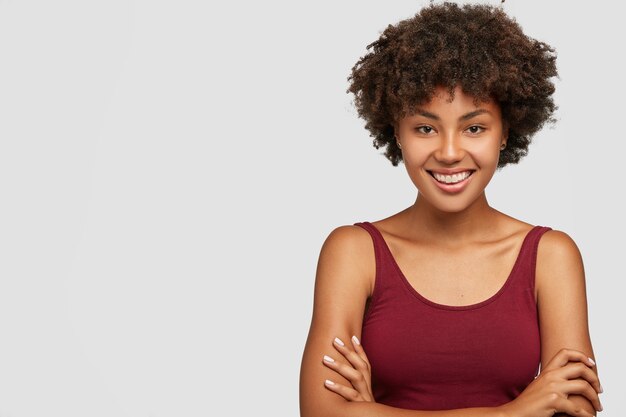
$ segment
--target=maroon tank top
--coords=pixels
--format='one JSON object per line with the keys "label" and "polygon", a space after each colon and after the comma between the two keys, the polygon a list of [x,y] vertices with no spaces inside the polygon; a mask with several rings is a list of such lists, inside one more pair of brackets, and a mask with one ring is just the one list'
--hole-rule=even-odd
{"label": "maroon tank top", "polygon": [[462,408],[499,406],[516,398],[533,380],[537,374],[540,362],[540,339],[537,310],[534,294],[535,266],[539,239],[550,227],[534,226],[526,235],[517,258],[506,281],[496,294],[478,303],[464,306],[451,306],[435,303],[425,298],[412,287],[401,271],[383,237],[376,227],[369,222],[353,223],[367,230],[373,239],[376,264],[375,284],[368,309],[363,320],[361,342],[372,368],[372,389],[376,402],[400,408],[419,410],[442,410]]}

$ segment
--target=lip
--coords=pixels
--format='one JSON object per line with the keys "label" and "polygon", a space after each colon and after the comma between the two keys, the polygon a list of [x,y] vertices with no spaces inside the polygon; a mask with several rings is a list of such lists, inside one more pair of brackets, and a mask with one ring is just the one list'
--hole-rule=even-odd
{"label": "lip", "polygon": [[[441,183],[435,179],[433,175],[429,172],[429,176],[435,184],[442,190],[448,193],[457,193],[463,190],[471,181],[473,177],[474,170],[468,170],[472,172],[467,178],[460,182],[453,184],[447,184]],[[458,172],[469,171],[467,170],[460,170],[462,171],[455,170]],[[441,171],[430,171],[439,173]]]}

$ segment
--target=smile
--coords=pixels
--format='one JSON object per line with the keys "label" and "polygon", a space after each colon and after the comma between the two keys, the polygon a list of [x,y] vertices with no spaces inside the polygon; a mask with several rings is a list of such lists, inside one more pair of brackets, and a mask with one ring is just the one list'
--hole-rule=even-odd
{"label": "smile", "polygon": [[454,174],[455,175],[445,175],[430,171],[427,171],[439,182],[450,184],[457,183],[462,181],[468,178],[474,171],[466,171]]}
{"label": "smile", "polygon": [[472,174],[476,171],[470,170],[462,172],[451,175],[445,175],[437,173],[431,171],[427,171],[433,179],[435,183],[438,187],[444,191],[449,192],[457,192],[463,190],[470,181]]}

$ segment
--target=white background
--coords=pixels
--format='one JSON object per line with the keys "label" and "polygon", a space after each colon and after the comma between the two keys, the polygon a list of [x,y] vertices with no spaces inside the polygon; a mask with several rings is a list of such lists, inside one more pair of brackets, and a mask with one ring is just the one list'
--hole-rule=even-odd
{"label": "white background", "polygon": [[[171,1],[0,0],[0,416],[128,416],[297,415],[299,367],[311,317],[315,267],[323,239],[338,225],[382,219],[413,203],[416,191],[402,164],[394,168],[375,148],[351,104],[346,80],[352,66],[387,25],[412,16],[426,1],[247,1],[243,2]],[[527,222],[566,231],[577,243],[583,255],[588,284],[591,332],[605,393],[603,415],[616,417],[623,386],[619,379],[626,371],[618,337],[623,332],[625,207],[622,164],[626,149],[624,127],[623,40],[626,36],[620,2],[507,1],[504,7],[530,35],[557,47],[560,78],[557,82],[558,124],[537,134],[526,159],[497,173],[487,190],[488,201],[497,209]]]}

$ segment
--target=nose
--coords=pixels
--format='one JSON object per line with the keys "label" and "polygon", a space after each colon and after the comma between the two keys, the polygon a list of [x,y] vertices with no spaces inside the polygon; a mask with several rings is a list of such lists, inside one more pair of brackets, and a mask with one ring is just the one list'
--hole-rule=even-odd
{"label": "nose", "polygon": [[461,138],[454,132],[450,132],[450,133],[440,136],[440,142],[434,156],[439,161],[446,164],[452,164],[462,159],[464,155],[464,150],[461,143]]}

